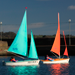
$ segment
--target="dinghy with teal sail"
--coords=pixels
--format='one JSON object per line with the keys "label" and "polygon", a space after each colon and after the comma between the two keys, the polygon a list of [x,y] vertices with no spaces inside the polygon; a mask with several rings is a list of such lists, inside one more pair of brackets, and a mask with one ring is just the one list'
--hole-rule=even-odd
{"label": "dinghy with teal sail", "polygon": [[5,65],[10,65],[8,66],[16,65],[14,66],[27,65],[38,65],[40,60],[39,61],[38,56],[36,48],[34,39],[32,31],[31,32],[31,41],[30,45],[29,56],[28,53],[28,49],[27,36],[27,19],[26,15],[27,17],[26,13],[26,9],[24,15],[24,16],[21,24],[16,36],[14,40],[8,50],[10,52],[12,52],[18,54],[22,56],[25,56],[29,58],[33,58],[32,59],[22,60],[24,61],[10,62],[5,62]]}

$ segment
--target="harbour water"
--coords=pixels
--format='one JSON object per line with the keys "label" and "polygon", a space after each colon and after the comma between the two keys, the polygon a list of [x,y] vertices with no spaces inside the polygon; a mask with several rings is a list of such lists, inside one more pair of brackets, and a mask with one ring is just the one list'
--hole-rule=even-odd
{"label": "harbour water", "polygon": [[[75,56],[70,56],[70,59],[69,64],[43,64],[41,61],[40,64],[37,66],[4,66],[2,63],[3,59],[5,61],[7,61],[11,58],[9,57],[0,57],[0,75],[75,75]],[[39,56],[39,59],[43,59],[46,57],[42,56]],[[20,60],[20,58],[16,57],[16,59]]]}

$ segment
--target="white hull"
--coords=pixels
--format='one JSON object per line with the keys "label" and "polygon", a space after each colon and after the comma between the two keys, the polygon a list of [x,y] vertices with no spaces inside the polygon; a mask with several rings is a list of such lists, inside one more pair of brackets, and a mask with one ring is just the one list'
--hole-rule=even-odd
{"label": "white hull", "polygon": [[43,60],[42,59],[43,63],[44,64],[57,64],[62,63],[60,64],[69,63],[69,58],[65,58],[67,59],[55,59],[54,61],[50,61],[48,60],[49,61]]}
{"label": "white hull", "polygon": [[26,60],[22,61],[12,62],[5,62],[3,63],[7,66],[21,66],[28,65],[26,66],[35,65],[39,65],[39,61],[41,60]]}

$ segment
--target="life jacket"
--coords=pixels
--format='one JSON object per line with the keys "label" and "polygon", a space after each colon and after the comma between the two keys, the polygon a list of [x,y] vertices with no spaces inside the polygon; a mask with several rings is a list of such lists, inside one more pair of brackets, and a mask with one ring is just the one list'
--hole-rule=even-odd
{"label": "life jacket", "polygon": [[51,59],[49,60],[51,60],[53,59],[47,56],[47,60]]}
{"label": "life jacket", "polygon": [[11,59],[10,61],[15,61],[13,62],[17,61],[15,59]]}

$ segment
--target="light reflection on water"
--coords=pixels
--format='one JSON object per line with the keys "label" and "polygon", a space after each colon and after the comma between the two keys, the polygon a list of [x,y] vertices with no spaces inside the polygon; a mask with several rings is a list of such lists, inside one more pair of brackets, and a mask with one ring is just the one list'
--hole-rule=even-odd
{"label": "light reflection on water", "polygon": [[[48,67],[50,67],[49,70],[50,71],[51,75],[69,75],[69,69],[68,68],[69,67],[69,64],[51,64],[51,65],[49,65],[47,64]],[[67,69],[68,69],[68,70]]]}
{"label": "light reflection on water", "polygon": [[38,71],[39,66],[19,66],[13,67],[15,66],[11,67],[8,67],[8,75],[11,75],[9,74],[14,75],[36,75],[37,73],[37,69]]}

